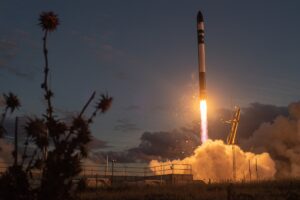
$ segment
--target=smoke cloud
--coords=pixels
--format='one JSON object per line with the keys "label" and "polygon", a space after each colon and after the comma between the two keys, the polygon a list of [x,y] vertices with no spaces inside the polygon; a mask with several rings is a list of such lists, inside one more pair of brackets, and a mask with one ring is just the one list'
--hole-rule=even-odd
{"label": "smoke cloud", "polygon": [[[232,179],[233,175],[232,162],[232,146],[224,144],[224,142],[220,140],[209,140],[200,146],[195,150],[193,155],[185,158],[181,160],[175,160],[164,162],[160,162],[156,160],[152,160],[150,163],[150,166],[158,166],[164,164],[190,164],[192,167],[192,171],[194,179],[202,180],[207,181],[209,180],[214,181],[222,181]],[[268,179],[273,178],[276,171],[274,162],[268,153],[255,154],[250,152],[245,152],[237,146],[235,146],[236,164],[237,168],[236,169],[237,180],[249,179],[254,180],[258,178],[260,179]],[[249,160],[250,162],[250,171],[249,168]],[[256,162],[257,164],[257,172],[256,169]],[[174,173],[180,173],[180,171],[176,172]]]}
{"label": "smoke cloud", "polygon": [[256,131],[254,131],[251,137],[243,142],[241,145],[248,149],[252,149],[256,152],[261,152],[265,151],[269,152],[272,157],[275,161],[277,170],[276,177],[280,178],[283,177],[300,177],[300,102],[296,102],[289,105],[289,116],[277,116],[273,122],[263,123],[260,126]]}

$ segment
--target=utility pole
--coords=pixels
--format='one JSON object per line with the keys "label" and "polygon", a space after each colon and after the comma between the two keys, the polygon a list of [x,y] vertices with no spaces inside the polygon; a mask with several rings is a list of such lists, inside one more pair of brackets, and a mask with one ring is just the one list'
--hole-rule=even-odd
{"label": "utility pole", "polygon": [[233,167],[232,165],[233,169],[233,180],[236,181],[236,159],[235,150],[235,146],[233,143],[232,148],[232,155],[233,161],[232,159],[233,163]]}
{"label": "utility pole", "polygon": [[249,178],[250,182],[252,177],[251,176],[251,164],[249,159]]}
{"label": "utility pole", "polygon": [[255,164],[256,168],[255,166],[256,172],[256,176],[257,182],[259,180],[258,173],[257,159],[256,157],[256,166]]}
{"label": "utility pole", "polygon": [[106,157],[106,162],[104,172],[105,170],[105,178],[107,176],[108,172],[108,154]]}
{"label": "utility pole", "polygon": [[16,117],[15,120],[15,129],[14,144],[14,166],[17,166],[18,164],[18,117]]}
{"label": "utility pole", "polygon": [[112,162],[112,167],[111,180],[111,185],[113,185],[114,173],[114,163],[117,161],[113,159],[111,162]]}

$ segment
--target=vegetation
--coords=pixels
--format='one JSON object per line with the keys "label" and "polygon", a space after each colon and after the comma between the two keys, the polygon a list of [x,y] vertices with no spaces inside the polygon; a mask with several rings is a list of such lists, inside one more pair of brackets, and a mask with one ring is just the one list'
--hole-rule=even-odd
{"label": "vegetation", "polygon": [[140,187],[136,186],[126,187],[127,186],[119,187],[106,188],[95,190],[87,190],[81,193],[81,200],[95,200],[99,199],[112,200],[120,200],[118,199],[127,200],[300,200],[300,180],[282,180],[280,181],[268,181],[244,183],[238,183],[234,184],[230,183],[197,184],[183,185],[176,185],[148,186]]}
{"label": "vegetation", "polygon": [[[46,108],[44,113],[41,117],[29,118],[25,126],[26,138],[20,163],[16,162],[0,177],[0,199],[16,199],[20,200],[24,199],[39,199],[48,200],[76,199],[75,192],[72,190],[74,185],[73,180],[81,171],[81,160],[88,155],[87,145],[91,139],[90,125],[98,113],[105,113],[110,107],[113,99],[106,94],[102,94],[99,99],[95,104],[94,110],[88,118],[84,116],[86,110],[94,100],[95,96],[95,91],[77,116],[73,116],[71,123],[64,122],[55,115],[52,100],[54,94],[49,85],[48,77],[49,71],[47,41],[48,33],[56,30],[59,23],[57,15],[52,12],[43,12],[39,18],[39,23],[44,34],[43,41],[43,51],[45,63],[44,70],[44,79],[41,87],[44,93],[44,99],[46,103]],[[2,137],[5,133],[4,122],[7,115],[8,111],[13,112],[20,107],[20,102],[17,96],[12,93],[2,95],[5,101],[5,105],[0,123],[0,134]],[[37,185],[36,175],[33,173],[37,170],[39,171],[40,177]],[[12,154],[16,157],[18,153]]]}

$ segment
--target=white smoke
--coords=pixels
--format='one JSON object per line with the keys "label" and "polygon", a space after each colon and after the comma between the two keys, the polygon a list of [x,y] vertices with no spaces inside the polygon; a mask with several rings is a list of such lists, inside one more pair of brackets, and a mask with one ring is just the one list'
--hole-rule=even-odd
{"label": "white smoke", "polygon": [[[181,160],[176,160],[164,162],[160,162],[156,160],[152,160],[150,163],[150,167],[157,166],[167,164],[190,164],[192,167],[192,171],[194,179],[207,181],[209,180],[213,181],[217,181],[232,180],[233,174],[232,155],[232,146],[224,144],[223,140],[217,140],[215,141],[209,140],[203,144],[196,149],[195,150],[193,155],[185,158]],[[268,179],[273,178],[275,173],[276,173],[275,164],[268,153],[255,154],[250,152],[245,152],[237,146],[235,146],[236,164],[236,174],[237,180],[242,180],[244,179],[249,180],[251,175],[252,180],[256,179],[258,174],[258,179]],[[249,160],[250,162],[250,171],[249,168]],[[255,170],[257,165],[257,171]]]}
{"label": "white smoke", "polygon": [[272,123],[263,123],[253,134],[248,140],[244,141],[243,146],[251,148],[257,152],[267,151],[270,153],[276,164],[277,173],[276,176],[280,178],[285,177],[300,177],[300,102],[289,104],[289,117],[282,116],[278,116]]}

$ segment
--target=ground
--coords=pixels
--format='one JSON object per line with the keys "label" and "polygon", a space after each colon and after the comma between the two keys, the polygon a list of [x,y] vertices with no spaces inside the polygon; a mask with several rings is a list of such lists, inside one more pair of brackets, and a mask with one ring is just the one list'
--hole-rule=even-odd
{"label": "ground", "polygon": [[113,200],[182,200],[296,200],[300,199],[300,180],[283,180],[279,181],[266,181],[246,183],[235,183],[237,184],[227,183],[195,184],[177,186],[175,185],[149,186],[119,186],[97,189],[98,190],[92,189],[86,190],[79,195],[82,200],[94,200],[98,199]]}

